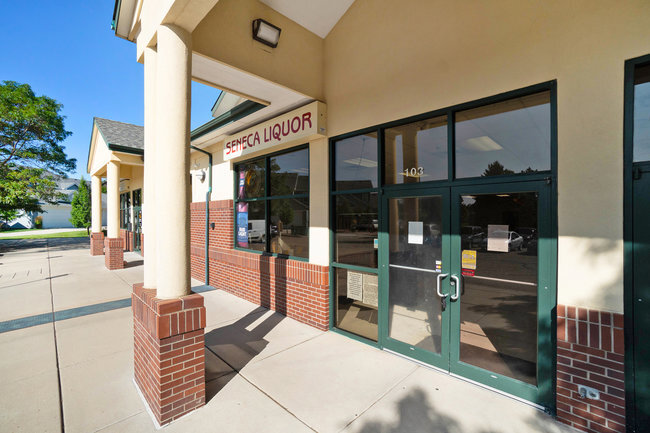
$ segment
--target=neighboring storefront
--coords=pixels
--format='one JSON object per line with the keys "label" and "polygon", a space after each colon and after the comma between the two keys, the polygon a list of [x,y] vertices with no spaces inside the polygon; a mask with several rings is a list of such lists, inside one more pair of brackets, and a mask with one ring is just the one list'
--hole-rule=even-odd
{"label": "neighboring storefront", "polygon": [[[254,0],[222,0],[200,14],[186,32],[160,25],[191,46],[191,78],[224,89],[213,120],[191,132],[190,276],[323,330],[331,330],[533,404],[581,431],[642,431],[650,411],[648,354],[643,342],[650,291],[646,267],[649,239],[643,217],[648,212],[648,108],[650,8],[644,1],[559,3],[491,2],[440,4],[431,2],[351,1],[340,13],[319,14],[332,25],[326,30],[291,8]],[[156,33],[135,23],[117,34],[138,41],[138,58],[145,58],[162,59],[151,38],[140,44],[139,35]],[[250,24],[260,17],[283,30],[275,48],[250,37]]]}

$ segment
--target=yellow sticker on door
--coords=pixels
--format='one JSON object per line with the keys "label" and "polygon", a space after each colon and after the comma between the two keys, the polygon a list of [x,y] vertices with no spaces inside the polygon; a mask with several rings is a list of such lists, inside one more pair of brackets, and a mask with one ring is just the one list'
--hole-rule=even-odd
{"label": "yellow sticker on door", "polygon": [[462,268],[467,269],[476,270],[477,266],[477,252],[474,250],[462,250]]}

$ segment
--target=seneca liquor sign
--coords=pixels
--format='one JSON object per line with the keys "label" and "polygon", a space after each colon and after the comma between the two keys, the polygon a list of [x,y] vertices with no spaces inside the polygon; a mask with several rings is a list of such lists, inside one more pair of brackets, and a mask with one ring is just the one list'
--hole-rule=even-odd
{"label": "seneca liquor sign", "polygon": [[223,153],[223,160],[229,160],[263,150],[282,144],[294,142],[298,140],[307,141],[317,136],[326,136],[326,107],[323,103],[316,101],[307,105],[226,138]]}

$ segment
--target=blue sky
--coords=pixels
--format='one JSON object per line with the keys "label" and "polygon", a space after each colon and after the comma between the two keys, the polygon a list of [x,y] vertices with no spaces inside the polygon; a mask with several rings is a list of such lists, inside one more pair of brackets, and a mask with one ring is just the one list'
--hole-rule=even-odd
{"label": "blue sky", "polygon": [[[113,0],[67,0],[63,2],[42,1],[2,1],[3,24],[0,28],[0,39],[3,45],[0,67],[0,81],[9,80],[30,84],[37,95],[46,95],[55,99],[64,106],[62,113],[66,117],[65,128],[73,133],[63,144],[68,155],[77,159],[77,171],[70,173],[70,177],[88,176],[86,172],[87,157],[92,125],[92,117],[96,116],[134,124],[143,125],[143,65],[136,61],[136,44],[116,37],[110,27],[114,4]],[[218,95],[218,90],[193,82],[192,91],[192,129],[211,119],[210,110]]]}

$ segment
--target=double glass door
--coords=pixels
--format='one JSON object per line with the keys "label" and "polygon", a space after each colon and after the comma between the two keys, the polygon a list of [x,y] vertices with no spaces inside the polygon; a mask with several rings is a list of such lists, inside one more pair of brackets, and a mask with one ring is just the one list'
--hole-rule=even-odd
{"label": "double glass door", "polygon": [[382,346],[437,367],[546,406],[552,383],[550,333],[550,311],[552,306],[549,265],[550,219],[550,187],[542,182],[527,182],[515,185],[487,185],[386,192],[382,203],[384,219],[380,237],[380,277],[384,284],[385,301],[380,309],[380,336]]}

